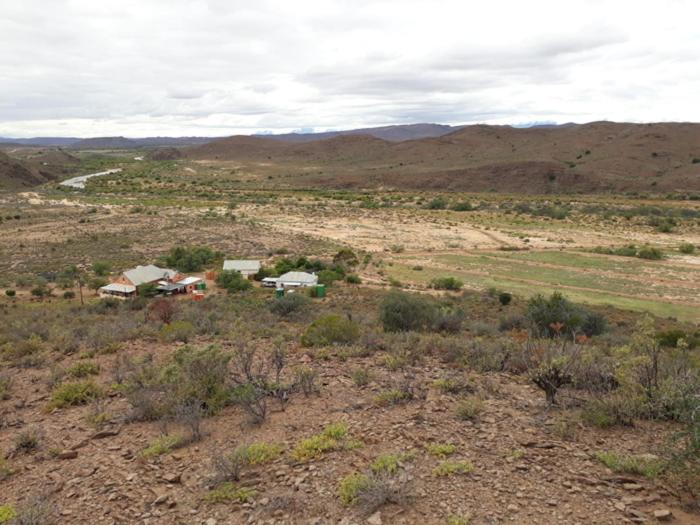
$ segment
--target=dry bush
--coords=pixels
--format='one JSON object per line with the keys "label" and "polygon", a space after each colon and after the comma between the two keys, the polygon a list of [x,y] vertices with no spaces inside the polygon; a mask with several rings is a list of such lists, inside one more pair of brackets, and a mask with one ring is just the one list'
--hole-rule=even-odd
{"label": "dry bush", "polygon": [[320,389],[316,383],[318,376],[318,372],[314,368],[307,366],[300,366],[295,368],[294,372],[295,378],[295,383],[302,391],[305,397],[309,397],[310,395],[318,393]]}
{"label": "dry bush", "polygon": [[56,506],[51,500],[48,494],[40,493],[32,495],[17,508],[17,514],[12,523],[14,525],[53,525],[58,523],[58,514]]}

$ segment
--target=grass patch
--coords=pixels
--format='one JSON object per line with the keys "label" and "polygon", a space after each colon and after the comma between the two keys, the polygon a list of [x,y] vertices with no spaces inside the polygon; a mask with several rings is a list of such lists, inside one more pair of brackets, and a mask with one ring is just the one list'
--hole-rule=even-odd
{"label": "grass patch", "polygon": [[456,410],[456,414],[459,419],[469,421],[476,421],[483,412],[485,408],[483,400],[477,397],[472,397],[463,398],[458,404]]}
{"label": "grass patch", "polygon": [[301,440],[292,451],[291,457],[298,461],[306,461],[318,457],[327,452],[341,448],[347,436],[347,426],[343,423],[334,423],[326,426],[322,432],[308,438]]}
{"label": "grass patch", "polygon": [[141,452],[141,456],[145,458],[154,458],[168,453],[182,444],[183,440],[181,436],[173,435],[171,436],[167,435],[158,438],[152,442]]}
{"label": "grass patch", "polygon": [[602,451],[595,454],[595,458],[614,472],[619,473],[639,475],[652,479],[656,477],[663,469],[663,463],[660,459],[655,457],[639,456]]}
{"label": "grass patch", "polygon": [[369,476],[359,473],[353,473],[342,479],[339,485],[338,494],[341,503],[346,506],[350,506],[356,502],[360,493],[372,487],[373,483]]}
{"label": "grass patch", "polygon": [[256,491],[247,487],[240,487],[231,482],[224,482],[213,489],[205,496],[204,500],[214,503],[247,503],[256,495]]}
{"label": "grass patch", "polygon": [[283,450],[282,445],[260,442],[241,447],[240,451],[245,461],[251,465],[258,465],[267,463],[279,457]]}
{"label": "grass patch", "polygon": [[441,458],[445,458],[455,453],[456,449],[456,445],[449,443],[430,443],[425,445],[425,447],[429,454]]}
{"label": "grass patch", "polygon": [[5,504],[7,505],[0,505],[0,524],[7,523],[11,522],[17,515],[17,514],[13,506]]}
{"label": "grass patch", "polygon": [[76,379],[80,379],[99,374],[100,368],[98,364],[91,362],[80,362],[73,365],[66,371],[67,375],[71,377]]}
{"label": "grass patch", "polygon": [[448,477],[454,475],[465,475],[471,473],[474,469],[473,465],[467,461],[442,461],[433,471],[433,475],[437,477]]}
{"label": "grass patch", "polygon": [[62,408],[70,406],[84,405],[89,403],[95,399],[102,397],[104,393],[101,387],[92,380],[86,380],[84,381],[71,382],[61,384],[54,388],[51,397],[49,408]]}

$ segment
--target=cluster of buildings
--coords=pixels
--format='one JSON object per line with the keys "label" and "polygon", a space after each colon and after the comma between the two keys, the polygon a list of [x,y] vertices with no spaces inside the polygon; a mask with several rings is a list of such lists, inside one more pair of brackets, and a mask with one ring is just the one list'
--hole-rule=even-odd
{"label": "cluster of buildings", "polygon": [[[139,266],[123,272],[114,282],[102,287],[98,290],[100,297],[113,297],[123,299],[134,297],[138,294],[138,287],[145,285],[152,285],[158,294],[167,296],[179,294],[192,294],[196,300],[202,297],[206,286],[204,279],[196,276],[187,276],[175,270],[152,265]],[[317,286],[319,278],[313,273],[290,271],[278,277],[269,277],[262,279],[262,286],[283,289]],[[222,271],[237,271],[247,279],[251,279],[261,270],[261,262],[257,260],[224,260]]]}

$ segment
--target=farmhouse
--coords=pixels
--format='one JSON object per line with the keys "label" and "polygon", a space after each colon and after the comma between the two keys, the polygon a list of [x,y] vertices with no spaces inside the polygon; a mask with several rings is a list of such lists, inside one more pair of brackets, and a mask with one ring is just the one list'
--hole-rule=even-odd
{"label": "farmhouse", "polygon": [[261,265],[260,261],[256,260],[225,260],[223,264],[223,271],[236,271],[246,278],[250,278],[260,271]]}
{"label": "farmhouse", "polygon": [[173,282],[177,282],[186,276],[179,274],[176,270],[160,268],[154,265],[147,265],[145,266],[138,266],[130,270],[125,271],[114,283],[131,285],[137,287],[144,284],[157,283],[160,281]]}
{"label": "farmhouse", "polygon": [[291,287],[308,287],[317,285],[318,281],[318,277],[315,273],[311,273],[295,271],[290,271],[277,278],[276,282],[278,287],[282,288]]}
{"label": "farmhouse", "polygon": [[160,292],[171,293],[187,290],[187,283],[180,283],[184,280],[189,279],[174,270],[161,268],[154,265],[148,265],[146,266],[138,266],[122,273],[114,282],[102,287],[98,291],[100,296],[105,297],[126,298],[135,296],[137,292],[137,287],[144,284],[155,284]]}

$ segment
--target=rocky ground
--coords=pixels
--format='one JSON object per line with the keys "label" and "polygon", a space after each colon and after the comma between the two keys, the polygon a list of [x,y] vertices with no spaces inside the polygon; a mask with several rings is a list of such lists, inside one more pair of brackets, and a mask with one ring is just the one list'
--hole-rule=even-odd
{"label": "rocky ground", "polygon": [[[238,408],[231,407],[204,422],[204,440],[148,460],[139,453],[164,430],[159,423],[124,423],[129,405],[114,392],[105,406],[113,421],[98,429],[85,422],[91,407],[76,407],[48,412],[47,370],[25,370],[16,374],[15,395],[1,403],[3,424],[0,433],[2,450],[13,451],[15,438],[22,430],[37,428],[43,436],[40,448],[32,454],[10,454],[6,464],[14,472],[3,481],[3,503],[18,503],[30,493],[47,491],[58,508],[60,523],[151,524],[187,523],[213,525],[248,523],[263,524],[446,523],[449,516],[469,518],[471,524],[523,523],[534,524],[601,524],[670,522],[687,525],[700,522],[698,516],[685,513],[675,495],[662,484],[639,477],[614,474],[591,456],[599,450],[653,454],[669,430],[664,424],[642,423],[631,429],[595,430],[578,425],[562,431],[560,409],[545,410],[542,394],[522,378],[499,374],[458,373],[485,401],[485,409],[476,421],[461,421],[454,415],[459,396],[444,394],[432,387],[433,381],[446,375],[445,365],[431,360],[406,371],[418,387],[416,399],[393,407],[378,407],[372,398],[397,377],[381,365],[381,355],[350,358],[346,361],[315,359],[299,348],[292,351],[291,363],[309,363],[320,370],[318,395],[295,394],[285,411],[274,410],[261,426],[250,426]],[[386,505],[367,517],[341,504],[337,495],[338,481],[349,473],[365,469],[378,454],[395,452],[412,453],[401,465],[401,474],[407,482],[407,502]],[[209,456],[217,449],[229,450],[241,443],[262,442],[282,444],[285,453],[268,465],[245,469],[241,483],[257,491],[251,502],[215,504],[205,500],[212,472]],[[340,421],[347,423],[350,438],[362,444],[355,449],[333,451],[306,462],[293,461],[288,454],[299,440],[319,432],[327,423]],[[426,452],[426,444],[448,442],[457,446],[453,459],[466,459],[475,466],[471,474],[437,477],[432,473],[439,460]],[[364,366],[372,371],[372,381],[362,388],[354,385],[349,370]],[[100,382],[108,385],[114,356],[101,356]],[[143,353],[142,343],[131,343],[124,352]],[[158,344],[148,349],[164,355],[172,349]]]}

